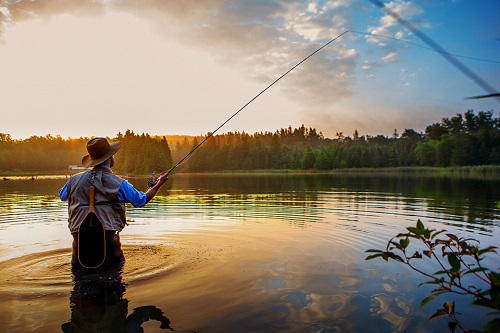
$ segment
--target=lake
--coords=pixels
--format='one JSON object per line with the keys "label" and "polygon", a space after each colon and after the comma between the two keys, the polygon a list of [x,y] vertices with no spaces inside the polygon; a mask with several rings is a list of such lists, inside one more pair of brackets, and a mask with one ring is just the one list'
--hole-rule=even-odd
{"label": "lake", "polygon": [[[500,226],[500,182],[495,180],[463,179],[432,176],[257,174],[173,174],[155,199],[147,207],[127,210],[128,225],[121,234],[126,261],[122,268],[103,275],[80,276],[72,273],[70,265],[71,239],[67,226],[67,204],[58,200],[57,192],[65,183],[66,177],[39,177],[35,180],[20,178],[0,181],[0,320],[3,332],[164,332],[170,328],[179,332],[447,332],[448,317],[441,317],[428,321],[429,316],[447,300],[455,300],[463,326],[479,330],[489,320],[488,309],[469,305],[471,298],[449,295],[441,296],[422,307],[418,306],[431,290],[429,286],[418,286],[426,279],[401,264],[379,260],[366,261],[366,250],[372,248],[383,249],[390,238],[420,220],[427,226],[450,231],[480,240],[481,246],[498,245]],[[499,269],[499,255],[485,258],[484,266]],[[146,189],[147,179],[129,179],[139,189]],[[427,267],[433,272],[439,269],[429,263]]]}

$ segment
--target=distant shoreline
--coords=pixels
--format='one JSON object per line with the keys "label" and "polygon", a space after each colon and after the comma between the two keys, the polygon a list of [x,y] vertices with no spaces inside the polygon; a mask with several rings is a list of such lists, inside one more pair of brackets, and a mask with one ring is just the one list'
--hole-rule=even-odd
{"label": "distant shoreline", "polygon": [[[277,169],[255,170],[233,170],[202,172],[180,172],[176,174],[199,175],[221,175],[225,174],[230,175],[335,175],[356,176],[354,175],[367,176],[371,175],[378,176],[440,176],[464,178],[476,178],[496,180],[500,180],[500,165],[486,165],[482,166],[468,166],[446,167],[403,167],[381,168],[352,168],[328,170],[281,170]],[[0,171],[0,180],[26,179],[51,178],[61,178],[68,177],[82,171],[76,170],[70,172],[66,171],[31,171],[27,172],[13,171]],[[119,175],[125,178],[150,178],[152,174],[138,175]]]}

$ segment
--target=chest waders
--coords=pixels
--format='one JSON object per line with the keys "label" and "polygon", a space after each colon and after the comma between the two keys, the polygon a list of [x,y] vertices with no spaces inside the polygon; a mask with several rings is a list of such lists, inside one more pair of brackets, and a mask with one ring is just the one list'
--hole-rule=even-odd
{"label": "chest waders", "polygon": [[[78,237],[78,260],[82,267],[92,269],[100,267],[104,262],[106,258],[106,235],[104,225],[97,215],[95,209],[95,188],[92,184],[89,189],[89,210],[87,215],[79,228]],[[92,177],[92,183],[94,179],[94,174]]]}

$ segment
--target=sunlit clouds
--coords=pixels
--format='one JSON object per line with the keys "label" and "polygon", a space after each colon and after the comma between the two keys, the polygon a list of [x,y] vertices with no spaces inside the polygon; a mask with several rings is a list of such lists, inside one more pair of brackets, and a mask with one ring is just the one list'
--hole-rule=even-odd
{"label": "sunlit clouds", "polygon": [[[490,110],[499,105],[494,100],[464,101],[465,96],[477,94],[478,88],[445,62],[434,52],[393,40],[400,39],[419,44],[418,40],[392,17],[369,2],[360,0],[316,1],[249,1],[237,0],[177,1],[150,0],[142,1],[30,1],[0,2],[0,97],[2,101],[0,131],[21,139],[33,135],[60,134],[64,137],[71,136],[113,135],[127,129],[154,134],[202,134],[210,132],[274,80],[322,45],[346,31],[350,31],[296,69],[225,126],[223,131],[272,131],[289,125],[315,127],[329,137],[341,131],[351,133],[356,129],[362,134],[389,134],[394,128],[424,130],[417,127],[469,109]],[[431,35],[443,25],[433,11],[460,12],[461,2],[428,6],[412,1],[394,0],[385,5]],[[498,87],[499,65],[474,64],[491,84]],[[492,59],[500,53],[498,41],[492,51],[483,52],[480,46],[454,50]],[[477,42],[468,36],[449,36],[451,46]],[[452,77],[453,84],[447,85],[440,81]],[[484,22],[497,19],[492,15],[486,18],[481,12]]]}

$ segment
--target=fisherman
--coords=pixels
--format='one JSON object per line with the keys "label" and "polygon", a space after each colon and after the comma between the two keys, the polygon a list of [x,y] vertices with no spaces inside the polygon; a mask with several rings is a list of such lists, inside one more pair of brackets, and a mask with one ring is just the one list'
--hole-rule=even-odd
{"label": "fisherman", "polygon": [[[71,264],[75,267],[84,266],[80,259],[80,248],[92,248],[94,244],[104,243],[104,252],[103,264],[123,263],[125,259],[121,247],[119,232],[126,226],[125,203],[130,203],[135,207],[141,207],[147,204],[157,193],[168,178],[169,172],[162,173],[155,184],[146,192],[137,191],[129,182],[114,174],[111,169],[114,165],[114,155],[121,146],[121,142],[115,142],[109,143],[106,138],[96,137],[87,142],[86,147],[88,154],[82,158],[82,165],[87,168],[93,168],[71,176],[67,182],[59,191],[59,196],[62,201],[68,201],[69,228],[73,238],[73,250]],[[100,222],[102,238],[98,239],[79,238],[81,228],[89,214],[89,205],[93,207],[95,214]],[[90,205],[91,193],[94,193],[94,205]],[[83,247],[78,242],[82,240]],[[83,244],[83,240],[89,243]],[[90,187],[94,188],[91,192]]]}

